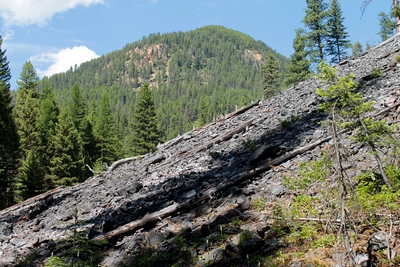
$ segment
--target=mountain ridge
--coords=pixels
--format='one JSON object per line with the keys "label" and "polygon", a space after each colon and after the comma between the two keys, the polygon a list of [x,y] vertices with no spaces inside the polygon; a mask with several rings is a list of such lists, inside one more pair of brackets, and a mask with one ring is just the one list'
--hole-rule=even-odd
{"label": "mountain ridge", "polygon": [[[75,84],[79,86],[88,105],[88,115],[92,112],[104,92],[109,94],[111,107],[116,121],[121,120],[122,125],[129,124],[130,116],[137,98],[137,93],[144,82],[148,83],[153,92],[155,104],[158,109],[159,127],[164,142],[193,128],[200,114],[200,99],[207,104],[207,123],[223,113],[233,112],[236,106],[242,106],[262,97],[261,82],[261,66],[267,52],[273,50],[265,44],[252,38],[246,34],[219,26],[205,26],[198,29],[186,32],[177,32],[166,34],[151,34],[139,41],[128,44],[123,48],[109,53],[91,61],[82,64],[76,69],[71,69],[64,73],[54,75],[48,78],[56,95],[57,102],[61,107],[65,106],[70,98],[69,91]],[[278,59],[282,82],[288,63],[288,59],[273,51]],[[129,130],[125,126],[118,130],[120,137],[128,135]],[[120,112],[120,118],[115,115]]]}

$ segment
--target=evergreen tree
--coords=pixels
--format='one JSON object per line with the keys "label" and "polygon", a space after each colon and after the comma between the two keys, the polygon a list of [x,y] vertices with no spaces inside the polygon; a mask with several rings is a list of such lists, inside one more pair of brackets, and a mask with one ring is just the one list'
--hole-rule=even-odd
{"label": "evergreen tree", "polygon": [[360,42],[356,42],[351,46],[352,52],[352,57],[356,57],[358,56],[363,52],[363,48],[361,43]]}
{"label": "evergreen tree", "polygon": [[9,82],[11,78],[11,74],[9,66],[9,63],[5,54],[6,52],[6,50],[2,50],[1,47],[3,40],[0,35],[0,75],[0,80],[4,82],[7,87],[10,88],[10,84]]}
{"label": "evergreen tree", "polygon": [[12,115],[12,110],[9,81],[11,78],[10,70],[8,66],[8,62],[5,53],[7,51],[1,49],[2,40],[0,36],[0,210],[6,208],[14,203],[14,185],[17,174],[19,155],[19,138],[16,125]]}
{"label": "evergreen tree", "polygon": [[15,114],[18,131],[21,141],[21,145],[22,159],[24,160],[29,150],[34,151],[38,149],[40,144],[39,131],[37,124],[37,117],[39,113],[39,104],[37,88],[38,82],[38,77],[32,65],[28,60],[23,66],[20,79],[17,83],[19,85],[16,98]]}
{"label": "evergreen tree", "polygon": [[[48,79],[44,77],[43,84],[44,84],[43,89],[40,95],[39,115],[37,122],[40,134],[41,156],[41,161],[46,177],[50,174],[49,165],[50,167],[50,159],[52,158],[51,149],[52,145],[51,143],[52,137],[55,133],[55,126],[58,120],[59,110],[57,106],[55,101],[55,97],[51,86]],[[50,189],[51,185],[47,185],[47,189]]]}
{"label": "evergreen tree", "polygon": [[262,70],[263,96],[266,98],[270,97],[274,95],[278,92],[280,86],[279,83],[279,70],[278,63],[272,51],[268,51],[265,62],[262,68]]}
{"label": "evergreen tree", "polygon": [[28,150],[26,160],[24,161],[20,171],[18,182],[16,186],[17,193],[20,200],[25,200],[32,197],[36,196],[44,191],[44,180],[42,166],[40,158],[36,155],[37,151]]}
{"label": "evergreen tree", "polygon": [[50,170],[51,174],[50,177],[54,185],[57,186],[62,185],[69,186],[83,181],[84,175],[84,169],[83,148],[80,136],[74,125],[73,121],[69,114],[66,110],[62,110],[55,128],[55,133],[52,139],[52,153],[53,157],[50,161]]}
{"label": "evergreen tree", "polygon": [[311,72],[310,69],[310,63],[308,59],[307,60],[308,52],[304,49],[306,48],[305,39],[302,29],[296,29],[296,36],[293,42],[294,53],[290,56],[290,64],[288,68],[288,75],[285,81],[285,85],[292,85],[305,80],[308,78]]}
{"label": "evergreen tree", "polygon": [[148,87],[146,82],[141,89],[140,94],[133,113],[132,118],[131,132],[132,134],[132,151],[134,155],[141,155],[145,154],[154,150],[160,139],[159,134],[157,127],[157,119],[154,102],[151,91]]}
{"label": "evergreen tree", "polygon": [[306,37],[306,43],[309,50],[311,62],[317,64],[324,60],[324,48],[326,40],[328,35],[327,26],[327,7],[326,3],[322,0],[306,0],[307,6],[305,10],[305,16],[303,22],[307,30]]}
{"label": "evergreen tree", "polygon": [[[38,77],[32,65],[28,60],[23,66],[20,78],[18,82],[19,87],[17,93],[15,111],[17,127],[21,142],[20,143],[22,157],[21,158],[22,165],[21,165],[17,182],[17,189],[20,194],[19,198],[24,199],[28,197],[32,197],[35,192],[42,192],[45,187],[42,178],[44,175],[43,169],[38,156],[43,152],[40,141],[40,133],[38,125],[39,103],[37,88],[38,82]],[[28,155],[31,155],[28,162]]]}
{"label": "evergreen tree", "polygon": [[202,96],[200,99],[198,111],[198,117],[195,125],[199,127],[204,125],[209,121],[208,118],[209,111],[208,110],[209,106],[209,102],[207,100],[206,96]]}
{"label": "evergreen tree", "polygon": [[[83,97],[80,89],[78,85],[75,83],[70,92],[71,100],[68,107],[70,116],[77,131],[80,137],[82,143],[84,156],[84,163],[92,167],[97,158],[97,151],[95,139],[93,131],[93,124],[88,120],[86,116],[87,108],[86,109],[87,104]],[[86,176],[90,176],[88,172]]]}
{"label": "evergreen tree", "polygon": [[101,163],[105,163],[110,164],[118,158],[118,151],[120,151],[120,147],[118,138],[114,130],[115,128],[110,106],[108,94],[105,92],[102,96],[99,107],[95,124],[94,131],[95,136],[97,143],[99,156],[97,160]]}
{"label": "evergreen tree", "polygon": [[81,93],[81,91],[78,85],[76,84],[75,83],[71,90],[71,100],[69,104],[69,112],[72,120],[76,129],[77,129],[79,133],[82,133],[84,128],[84,123],[86,112],[86,104]]}
{"label": "evergreen tree", "polygon": [[379,23],[380,29],[379,34],[381,37],[382,42],[390,38],[394,33],[394,31],[396,27],[396,22],[390,18],[391,17],[384,12],[380,12],[378,15],[379,19]]}
{"label": "evergreen tree", "polygon": [[346,31],[346,28],[343,23],[344,19],[339,1],[337,0],[331,0],[330,4],[330,8],[328,12],[327,33],[328,33],[327,40],[327,44],[326,51],[329,56],[333,56],[331,62],[336,64],[346,57],[346,50],[351,42],[346,38],[350,37]]}

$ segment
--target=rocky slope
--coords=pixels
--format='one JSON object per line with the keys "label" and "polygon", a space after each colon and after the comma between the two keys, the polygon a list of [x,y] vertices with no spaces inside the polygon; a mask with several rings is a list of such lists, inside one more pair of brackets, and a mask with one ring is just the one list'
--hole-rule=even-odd
{"label": "rocky slope", "polygon": [[[326,117],[317,110],[321,99],[314,93],[319,85],[317,79],[310,79],[272,98],[256,102],[233,113],[224,115],[209,125],[191,131],[159,146],[157,151],[137,159],[128,159],[107,172],[89,179],[84,183],[68,188],[58,188],[0,212],[0,266],[12,266],[25,259],[19,266],[40,266],[41,262],[52,255],[62,255],[56,243],[70,236],[72,231],[76,227],[77,233],[87,230],[87,238],[93,240],[108,240],[108,244],[102,246],[103,255],[98,258],[101,266],[118,266],[123,263],[132,266],[139,266],[138,256],[146,257],[145,251],[157,252],[159,256],[168,254],[170,258],[159,261],[170,267],[171,262],[179,262],[180,266],[209,265],[248,266],[250,262],[247,255],[260,250],[265,256],[281,247],[279,240],[269,235],[269,205],[289,192],[281,183],[283,175],[293,175],[298,169],[299,163],[320,157],[323,149],[330,143],[329,133],[317,123]],[[338,67],[340,74],[354,73],[361,86],[361,91],[367,99],[375,100],[376,111],[387,109],[384,115],[389,122],[400,122],[400,116],[397,107],[400,102],[400,68],[394,61],[395,55],[400,53],[400,34],[369,50],[359,57],[342,62]],[[366,148],[349,144],[358,168],[351,170],[355,173],[375,163],[366,153]],[[371,74],[376,67],[384,71],[382,76],[374,78]],[[244,242],[239,242],[241,232],[246,231],[250,237]],[[183,245],[176,237],[188,236]],[[254,207],[259,199],[263,206],[259,209]]]}

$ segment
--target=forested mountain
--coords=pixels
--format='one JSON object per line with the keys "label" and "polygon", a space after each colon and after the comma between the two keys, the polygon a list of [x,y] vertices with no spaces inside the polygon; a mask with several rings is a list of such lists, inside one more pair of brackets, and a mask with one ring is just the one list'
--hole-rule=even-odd
{"label": "forested mountain", "polygon": [[127,144],[129,133],[128,128],[136,100],[138,91],[144,83],[148,83],[153,95],[157,111],[158,125],[162,141],[166,141],[195,127],[211,121],[221,114],[231,112],[236,108],[249,103],[262,97],[262,89],[261,68],[268,51],[272,51],[276,58],[279,65],[280,81],[284,78],[288,61],[284,56],[278,54],[261,41],[256,41],[248,35],[220,26],[207,26],[188,32],[177,32],[165,34],[152,34],[139,41],[128,44],[122,49],[102,56],[89,62],[84,63],[77,68],[72,68],[67,72],[54,75],[48,78],[55,94],[57,102],[60,107],[66,106],[70,100],[70,91],[74,84],[78,85],[86,102],[88,116],[94,118],[97,108],[103,93],[108,92],[111,108],[119,138]]}

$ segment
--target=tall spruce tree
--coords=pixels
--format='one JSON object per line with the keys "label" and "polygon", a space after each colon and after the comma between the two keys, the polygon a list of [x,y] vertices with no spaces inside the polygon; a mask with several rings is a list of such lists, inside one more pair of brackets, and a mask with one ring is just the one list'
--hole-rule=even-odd
{"label": "tall spruce tree", "polygon": [[337,64],[346,57],[346,50],[350,45],[350,41],[347,39],[349,36],[344,25],[344,19],[339,1],[337,0],[331,0],[330,7],[328,12],[327,27],[327,42],[326,49],[327,55],[332,57],[331,62]]}
{"label": "tall spruce tree", "polygon": [[[23,66],[20,78],[17,83],[19,85],[16,98],[16,104],[15,108],[16,122],[20,138],[21,156],[21,167],[19,171],[19,175],[17,181],[17,185],[16,189],[19,194],[18,198],[23,199],[27,197],[31,197],[34,192],[42,192],[46,186],[41,179],[44,175],[43,169],[38,156],[43,152],[40,141],[40,131],[38,125],[39,103],[37,87],[38,83],[38,77],[32,64],[28,61]],[[31,155],[28,162],[28,155]]]}
{"label": "tall spruce tree", "polygon": [[69,111],[70,115],[75,127],[78,131],[78,132],[82,133],[84,129],[84,122],[86,114],[86,105],[80,90],[79,86],[75,83],[71,90],[71,100],[69,104]]}
{"label": "tall spruce tree", "polygon": [[11,75],[9,67],[9,63],[5,54],[6,51],[1,49],[2,40],[0,36],[0,210],[6,208],[14,203],[14,184],[18,173],[19,151],[20,146],[19,142],[19,138],[16,125],[12,115],[12,110],[13,108],[11,103],[10,88],[9,80],[11,79]]}
{"label": "tall spruce tree", "polygon": [[[86,115],[87,110],[86,106],[87,104],[85,100],[82,95],[81,91],[78,85],[75,83],[70,92],[71,97],[71,101],[69,103],[68,110],[71,118],[76,129],[77,130],[82,142],[84,157],[84,163],[92,167],[98,157],[95,138],[93,131],[93,124],[88,119]],[[86,175],[88,178],[89,174],[87,171]]]}
{"label": "tall spruce tree", "polygon": [[55,127],[55,133],[52,138],[51,147],[53,156],[50,161],[50,171],[51,173],[50,177],[54,186],[64,185],[69,186],[83,181],[85,172],[84,167],[83,148],[81,138],[77,130],[74,125],[72,118],[66,110],[61,110],[58,121]]}
{"label": "tall spruce tree", "polygon": [[310,54],[310,61],[313,63],[320,64],[318,63],[324,60],[325,51],[324,53],[326,40],[328,36],[327,25],[327,4],[322,0],[306,0],[307,6],[305,10],[305,16],[303,20],[306,30],[306,43]]}
{"label": "tall spruce tree", "polygon": [[263,95],[265,99],[266,98],[270,97],[276,94],[279,90],[280,86],[279,81],[280,81],[279,72],[279,68],[278,63],[272,51],[268,51],[265,62],[261,70],[262,72]]}
{"label": "tall spruce tree", "polygon": [[157,117],[154,102],[151,91],[148,87],[147,82],[142,86],[139,97],[137,102],[132,116],[131,133],[132,153],[135,155],[141,155],[145,154],[154,150],[160,139],[159,132],[157,128]]}
{"label": "tall spruce tree", "polygon": [[121,148],[118,138],[115,132],[115,126],[113,117],[111,111],[108,94],[105,92],[102,96],[98,110],[97,115],[95,122],[94,133],[96,139],[98,150],[98,160],[100,164],[105,163],[110,164],[114,161],[120,156],[118,152]]}
{"label": "tall spruce tree", "polygon": [[288,70],[288,75],[285,80],[285,85],[292,85],[305,80],[308,78],[311,72],[310,69],[310,63],[308,59],[307,60],[308,53],[306,49],[305,38],[303,34],[303,29],[296,29],[296,36],[293,42],[294,53],[290,56],[290,64]]}
{"label": "tall spruce tree", "polygon": [[18,89],[16,99],[15,114],[18,131],[21,141],[21,146],[22,158],[24,161],[29,150],[35,151],[39,148],[40,144],[39,130],[37,124],[37,120],[39,112],[39,95],[37,91],[38,77],[32,64],[28,61],[23,66],[20,78],[18,81]]}
{"label": "tall spruce tree", "polygon": [[[55,97],[52,88],[48,79],[44,77],[43,82],[43,89],[40,95],[39,113],[37,123],[40,133],[41,155],[40,159],[45,173],[46,179],[50,174],[50,160],[52,157],[51,145],[52,137],[55,133],[55,126],[58,120],[59,110],[55,101]],[[51,183],[48,178],[46,180],[46,189],[51,189]]]}

